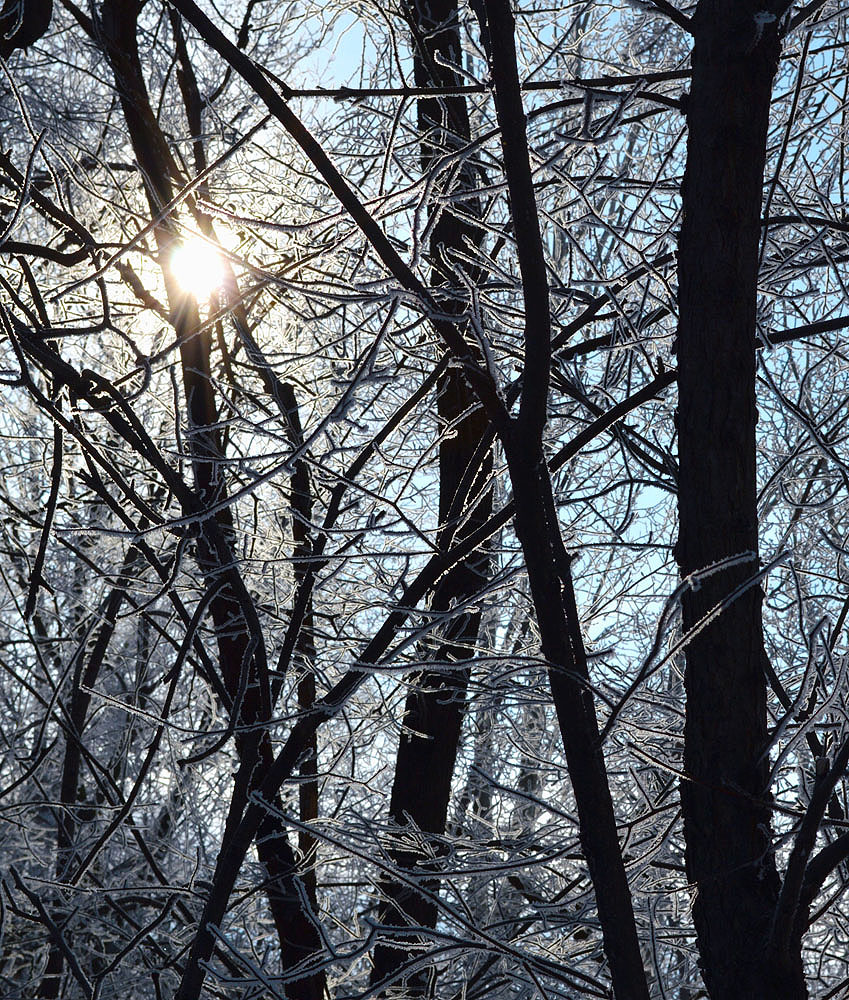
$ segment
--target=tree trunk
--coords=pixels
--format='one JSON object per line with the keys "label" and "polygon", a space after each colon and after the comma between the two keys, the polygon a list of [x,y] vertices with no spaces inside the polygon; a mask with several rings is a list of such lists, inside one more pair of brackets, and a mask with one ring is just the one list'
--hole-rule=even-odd
{"label": "tree trunk", "polygon": [[[482,588],[489,574],[488,554],[478,550],[442,578],[434,591],[430,610],[450,616],[448,627],[439,630],[441,640],[429,655],[437,666],[412,678],[398,750],[390,806],[390,817],[401,827],[413,823],[423,834],[444,835],[470,668],[481,620],[480,610],[460,614],[451,609],[471,599]],[[439,545],[443,550],[481,525],[492,512],[492,495],[489,482],[493,459],[485,442],[489,422],[474,393],[456,369],[448,369],[437,385],[437,409],[442,437],[439,448]],[[453,87],[463,82],[446,63],[458,65],[462,59],[457,0],[415,0],[407,11],[413,42],[416,86]],[[394,851],[393,860],[406,877],[404,881],[387,880],[381,888],[385,898],[378,913],[381,925],[435,928],[438,911],[433,897],[440,883],[422,865],[431,852]],[[446,313],[460,318],[469,305],[457,272],[457,254],[479,244],[482,231],[456,211],[443,206],[431,234],[432,290]],[[471,136],[465,98],[456,96],[418,100],[422,168],[426,174],[436,169],[438,158],[466,144]],[[390,933],[374,950],[372,984],[388,981],[415,957],[423,943],[405,935],[392,942]],[[453,194],[465,194],[461,208],[464,216],[478,216],[478,201],[467,194],[475,189],[474,168],[466,161]],[[410,995],[423,995],[428,975],[420,969],[405,978]],[[427,894],[417,893],[408,883],[409,877],[423,877]]]}
{"label": "tree trunk", "polygon": [[615,814],[606,769],[569,564],[554,514],[550,478],[541,457],[536,462],[520,436],[507,454],[515,501],[515,529],[523,550],[544,656],[549,666],[549,680],[578,813],[580,842],[592,882],[616,1000],[648,1000],[647,980],[643,968],[630,891],[619,842]]}
{"label": "tree trunk", "polygon": [[[220,505],[227,495],[221,468],[222,452],[210,370],[210,333],[200,330],[199,312],[193,298],[180,290],[172,278],[167,257],[175,237],[170,220],[164,219],[155,232],[175,332],[179,343],[189,426],[189,443],[196,493],[204,506],[218,506],[217,513],[199,526],[198,563],[207,586],[218,591],[209,603],[224,684],[229,699],[239,764],[230,815],[240,814],[273,761],[273,749],[266,724],[271,715],[270,692],[262,638],[253,602],[236,573],[237,589],[229,568],[236,564],[228,547],[233,523],[229,507]],[[145,180],[151,213],[157,216],[173,196],[173,178],[179,174],[149,102],[137,47],[137,19],[141,4],[136,0],[105,0],[102,10],[102,45],[112,68],[131,143]],[[267,875],[265,890],[280,945],[282,967],[290,973],[321,950],[322,942],[308,908],[312,886],[304,887],[286,830],[278,816],[265,814],[256,836],[257,853]],[[310,971],[295,977],[285,985],[290,1000],[319,1000],[324,996],[325,979],[323,971]],[[222,575],[232,581],[220,587]],[[293,507],[303,499],[293,495]]]}
{"label": "tree trunk", "polygon": [[542,443],[548,416],[548,396],[551,372],[552,336],[547,269],[533,181],[515,41],[515,22],[509,0],[488,0],[484,8],[476,6],[488,50],[524,303],[524,359],[519,412],[502,438],[514,496],[516,534],[521,544],[569,773],[578,813],[580,840],[593,885],[606,955],[616,1000],[648,1000],[648,989],[602,747],[571,571],[571,559],[564,546]]}
{"label": "tree trunk", "polygon": [[682,599],[684,631],[696,629],[719,604],[723,609],[689,641],[686,651],[685,779],[681,786],[688,877],[695,888],[693,911],[705,983],[713,1000],[806,997],[800,950],[784,955],[769,954],[767,943],[780,887],[771,838],[771,801],[768,778],[765,660],[758,567],[756,476],[755,324],[762,189],[772,84],[780,50],[776,21],[769,21],[762,4],[737,0],[701,0],[693,20],[695,39],[686,172],[682,189],[683,221],[679,242],[678,417],[680,469],[678,562],[683,579],[729,559],[730,565],[695,580]]}

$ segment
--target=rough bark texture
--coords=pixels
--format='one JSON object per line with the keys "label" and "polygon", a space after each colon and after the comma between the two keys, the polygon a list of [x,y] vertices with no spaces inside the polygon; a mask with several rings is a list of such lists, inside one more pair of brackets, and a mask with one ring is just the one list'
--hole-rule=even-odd
{"label": "rough bark texture", "polygon": [[799,948],[771,954],[767,944],[780,886],[770,837],[771,807],[768,779],[765,661],[760,586],[746,584],[757,572],[755,326],[760,216],[771,90],[780,48],[775,22],[763,22],[763,4],[733,0],[702,0],[695,15],[692,90],[688,104],[689,132],[679,253],[678,417],[680,468],[678,561],[683,578],[729,558],[739,562],[697,580],[682,599],[684,630],[693,629],[725,601],[727,605],[688,644],[686,654],[685,780],[681,787],[688,877],[695,887],[693,909],[704,979],[713,1000],[804,997],[806,993]]}
{"label": "rough bark texture", "polygon": [[[400,738],[389,815],[400,827],[412,823],[426,836],[444,834],[469,677],[469,661],[473,656],[481,618],[478,611],[453,615],[430,656],[438,666],[413,678],[405,709],[405,731]],[[489,423],[473,392],[456,369],[448,369],[437,385],[437,407],[441,431],[448,432],[439,447],[439,499],[440,547],[444,549],[480,526],[491,515],[492,497],[488,482],[492,461],[487,447],[479,454]],[[407,11],[413,41],[416,86],[454,87],[461,81],[446,63],[458,65],[462,58],[456,0],[416,0]],[[446,314],[461,317],[468,305],[457,274],[457,253],[480,243],[481,233],[473,221],[478,209],[477,199],[467,197],[457,207],[443,206],[431,233],[432,288]],[[431,852],[396,851],[392,859],[407,876],[422,876],[427,894],[418,893],[406,882],[388,880],[381,889],[385,898],[377,917],[382,925],[433,928],[438,912],[432,897],[439,885],[423,865]],[[425,173],[436,169],[439,157],[469,142],[469,117],[464,97],[419,100],[418,105],[419,128],[422,136],[422,166]],[[430,600],[433,613],[446,613],[476,595],[488,576],[488,554],[479,550],[443,577]],[[372,983],[390,980],[414,959],[422,943],[406,935],[392,942],[389,935],[375,948]],[[453,195],[475,190],[475,177],[468,161],[462,168]],[[405,978],[408,990],[419,996],[427,987],[428,970],[417,970]]]}

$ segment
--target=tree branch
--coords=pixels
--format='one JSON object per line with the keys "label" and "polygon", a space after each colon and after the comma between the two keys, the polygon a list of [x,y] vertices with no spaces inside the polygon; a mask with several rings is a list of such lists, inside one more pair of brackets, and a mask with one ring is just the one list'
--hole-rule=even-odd
{"label": "tree branch", "polygon": [[657,11],[665,15],[677,25],[689,34],[693,34],[693,29],[691,19],[667,0],[646,0],[647,5],[654,7]]}
{"label": "tree branch", "polygon": [[800,920],[805,882],[810,880],[806,867],[815,843],[818,830],[834,787],[843,775],[849,762],[849,739],[846,739],[837,754],[830,769],[816,780],[814,790],[790,855],[775,913],[771,935],[772,946],[781,954],[786,954],[795,932],[801,933]]}

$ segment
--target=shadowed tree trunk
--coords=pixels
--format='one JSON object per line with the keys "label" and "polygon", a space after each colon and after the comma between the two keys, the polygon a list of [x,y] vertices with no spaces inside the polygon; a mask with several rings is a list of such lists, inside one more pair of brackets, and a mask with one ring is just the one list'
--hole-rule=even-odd
{"label": "shadowed tree trunk", "polygon": [[[480,609],[464,612],[455,611],[478,593],[489,575],[489,554],[479,549],[444,576],[435,589],[430,606],[434,615],[447,614],[449,623],[435,633],[436,648],[424,652],[435,664],[410,680],[390,802],[390,816],[400,827],[412,823],[424,836],[444,834],[453,774],[466,702],[466,691],[481,619]],[[442,551],[480,526],[492,513],[492,495],[489,480],[492,464],[488,418],[459,370],[450,367],[437,385],[437,407],[441,439],[439,447],[439,544]],[[440,213],[431,233],[432,291],[447,315],[456,316],[459,323],[470,304],[457,268],[470,266],[460,263],[459,255],[480,244],[482,233],[474,221],[479,215],[479,199],[468,194],[476,189],[475,166],[467,159],[449,196],[459,200],[433,209]],[[456,0],[416,0],[405,9],[412,37],[416,85],[449,88],[462,82],[451,66],[461,65],[462,56]],[[438,878],[427,878],[429,850],[393,852],[393,860],[406,876],[422,876],[427,895],[418,893],[407,882],[386,880],[378,918],[380,925],[434,928],[438,911],[431,895],[438,890]],[[439,159],[466,145],[470,138],[468,110],[464,96],[419,99],[418,105],[422,168],[425,175],[439,169]],[[393,942],[389,933],[374,950],[372,984],[388,981],[414,959],[422,943],[406,934]],[[429,977],[424,969],[405,977],[410,995],[422,995]],[[454,168],[443,170],[445,185],[452,183]],[[468,279],[474,284],[480,276],[474,268]]]}
{"label": "shadowed tree trunk", "polygon": [[39,41],[48,32],[53,12],[53,0],[5,0],[0,13],[0,57],[7,60],[16,49],[25,49]]}
{"label": "shadowed tree trunk", "polygon": [[[239,594],[229,585],[219,586],[224,567],[233,562],[232,555],[222,560],[222,545],[227,549],[233,521],[226,501],[226,484],[221,470],[222,448],[210,373],[211,334],[201,328],[196,301],[177,287],[171,275],[168,256],[176,235],[169,220],[165,219],[154,229],[174,326],[180,349],[189,428],[189,443],[196,490],[204,506],[217,506],[214,529],[200,531],[197,548],[199,564],[208,587],[218,589],[210,604],[225,689],[230,700],[231,718],[240,765],[231,806],[231,819],[240,814],[274,758],[266,723],[271,714],[271,699],[264,645],[253,601],[242,586]],[[151,214],[157,217],[174,196],[173,180],[181,176],[150,106],[140,62],[137,43],[137,18],[142,5],[135,0],[107,0],[102,7],[101,32],[96,33],[112,68],[132,147],[144,176]],[[257,852],[267,874],[265,889],[280,944],[282,966],[289,972],[321,950],[321,940],[308,909],[313,887],[303,885],[285,828],[279,818],[267,812],[256,835]],[[324,973],[307,972],[287,983],[286,993],[293,1000],[319,1000],[324,994]],[[304,483],[298,481],[293,488],[293,508],[304,499]],[[300,550],[306,538],[296,539]]]}
{"label": "shadowed tree trunk", "polygon": [[502,438],[514,493],[515,531],[521,544],[565,755],[578,813],[580,841],[593,884],[606,955],[616,1000],[648,1000],[648,988],[640,950],[630,891],[620,845],[572,577],[571,558],[563,542],[542,441],[547,421],[552,348],[548,277],[533,181],[515,45],[515,23],[509,0],[488,0],[484,9],[476,7],[489,50],[498,122],[524,301],[524,360],[519,411]]}
{"label": "shadowed tree trunk", "polygon": [[780,886],[772,847],[767,736],[765,657],[759,580],[756,475],[755,325],[761,204],[771,89],[780,51],[776,19],[758,3],[729,0],[701,0],[695,15],[692,89],[688,105],[689,135],[679,250],[678,417],[680,466],[678,561],[683,578],[728,559],[730,565],[701,578],[682,597],[684,630],[694,629],[721,604],[723,610],[689,642],[686,651],[685,779],[681,787],[688,877],[695,889],[693,909],[704,979],[713,1000],[806,997],[798,938],[791,949],[778,952],[767,948]]}

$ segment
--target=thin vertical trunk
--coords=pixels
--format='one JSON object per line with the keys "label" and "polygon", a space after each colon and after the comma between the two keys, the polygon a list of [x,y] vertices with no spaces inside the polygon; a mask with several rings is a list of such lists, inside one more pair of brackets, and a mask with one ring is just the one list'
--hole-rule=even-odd
{"label": "thin vertical trunk", "polygon": [[[299,818],[302,825],[297,836],[302,860],[302,879],[313,908],[317,907],[317,888],[316,865],[318,842],[307,826],[318,818],[318,755],[317,732],[312,732],[308,749],[299,766]],[[313,551],[311,524],[313,506],[311,485],[306,461],[301,460],[296,463],[291,479],[290,507],[292,520],[294,574],[297,592],[303,589]],[[299,631],[295,651],[295,663],[299,676],[297,691],[299,711],[306,713],[312,710],[316,702],[315,651],[315,632],[313,602],[310,594]],[[303,446],[303,437],[297,405],[292,391],[288,412],[290,435],[296,448]]]}
{"label": "thin vertical trunk", "polygon": [[[213,587],[232,562],[232,556],[223,557],[233,530],[229,508],[221,504],[226,498],[226,486],[221,469],[221,445],[211,378],[209,332],[201,330],[197,306],[192,297],[179,291],[171,276],[167,257],[176,235],[167,218],[155,231],[174,326],[179,343],[189,428],[189,443],[196,491],[203,505],[218,507],[213,523],[201,526],[197,547],[199,564],[207,585]],[[224,685],[231,702],[236,747],[240,762],[231,813],[240,813],[274,759],[268,730],[261,724],[270,719],[270,689],[263,661],[264,648],[251,599],[228,584],[210,602]],[[136,0],[106,0],[102,6],[101,32],[95,33],[111,65],[133,149],[143,173],[151,213],[157,215],[173,196],[172,180],[178,173],[166,141],[153,114],[145,86],[137,45],[137,17],[142,5]],[[256,836],[257,852],[267,874],[265,889],[280,944],[282,966],[290,973],[321,950],[321,939],[305,907],[303,886],[287,832],[278,817],[266,812]],[[294,1000],[320,1000],[324,993],[324,973],[310,971],[287,983],[286,995]]]}
{"label": "thin vertical trunk", "polygon": [[542,442],[546,422],[551,359],[551,323],[548,280],[531,167],[515,45],[515,24],[509,0],[488,0],[481,14],[489,40],[491,70],[524,302],[524,361],[519,412],[503,441],[514,495],[516,533],[522,547],[544,655],[548,663],[550,684],[579,818],[579,837],[593,884],[606,954],[616,1000],[648,1000],[647,984],[602,748],[571,572],[571,560],[563,544]]}
{"label": "thin vertical trunk", "polygon": [[[405,707],[405,730],[400,737],[389,815],[401,827],[412,821],[423,834],[444,835],[454,767],[466,703],[466,691],[481,619],[480,611],[453,612],[480,591],[489,574],[488,553],[479,550],[451,571],[438,583],[431,601],[431,610],[451,617],[431,655],[436,665],[413,678]],[[437,385],[437,408],[442,439],[439,448],[439,545],[444,549],[478,527],[491,515],[492,495],[489,483],[492,461],[488,449],[480,453],[489,422],[474,393],[456,369],[448,369]],[[478,213],[473,165],[464,163],[452,195],[462,197],[461,205],[436,207],[440,214],[431,232],[432,291],[446,313],[460,319],[469,305],[457,272],[457,255],[480,243],[481,231],[473,222]],[[415,77],[417,86],[453,87],[462,81],[451,67],[462,60],[457,0],[415,0],[406,11],[413,40]],[[438,878],[428,878],[427,854],[407,851],[393,853],[393,861],[406,876],[404,881],[386,880],[378,919],[382,925],[434,928],[438,912],[432,896],[438,888]],[[439,158],[466,145],[470,137],[468,110],[463,96],[419,99],[418,106],[422,168],[425,173],[438,169]],[[390,931],[374,949],[372,983],[388,981],[415,957],[423,943],[403,934],[393,942]],[[405,977],[409,995],[422,995],[429,979],[425,969]],[[423,876],[428,895],[419,894],[409,884],[409,876]]]}
{"label": "thin vertical trunk", "polygon": [[731,565],[703,577],[682,597],[683,629],[692,630],[721,604],[723,609],[689,643],[686,650],[685,778],[681,787],[688,878],[695,887],[693,910],[704,979],[713,1000],[804,998],[806,993],[799,947],[779,955],[769,952],[770,927],[778,898],[779,880],[772,848],[767,733],[765,660],[760,587],[750,582],[759,570],[756,482],[755,322],[761,205],[772,84],[780,52],[776,21],[753,0],[701,0],[692,22],[695,39],[686,172],[682,189],[683,221],[679,242],[678,417],[680,469],[678,562],[684,579],[727,559]]}
{"label": "thin vertical trunk", "polygon": [[648,987],[642,963],[629,885],[620,847],[614,810],[599,734],[599,728],[572,581],[570,559],[562,545],[551,494],[551,482],[543,461],[529,454],[520,435],[507,453],[515,505],[515,529],[523,550],[544,655],[549,667],[549,680],[578,813],[580,842],[594,889],[606,955],[617,1000],[648,1000]]}
{"label": "thin vertical trunk", "polygon": [[[298,403],[291,385],[279,381],[250,333],[247,313],[229,261],[224,260],[225,296],[236,328],[255,364],[269,394],[277,403],[293,450],[301,451],[304,443]],[[317,906],[316,858],[318,842],[307,826],[318,817],[318,753],[317,734],[313,732],[309,747],[299,767],[299,820],[303,824],[297,836],[301,855],[302,881],[313,909]],[[203,137],[203,100],[185,39],[180,16],[172,6],[168,12],[178,60],[177,78],[191,136],[195,169],[199,175],[207,170],[208,162]],[[313,494],[307,462],[303,458],[296,461],[290,477],[290,506],[293,544],[293,570],[298,592],[303,588],[313,550],[312,531]],[[314,621],[313,600],[309,595],[299,628],[294,650],[298,674],[297,697],[299,711],[308,712],[313,708],[316,698]],[[204,214],[197,213],[199,227],[206,237],[217,242],[212,220]],[[202,182],[197,189],[199,195],[207,196],[206,182]]]}

